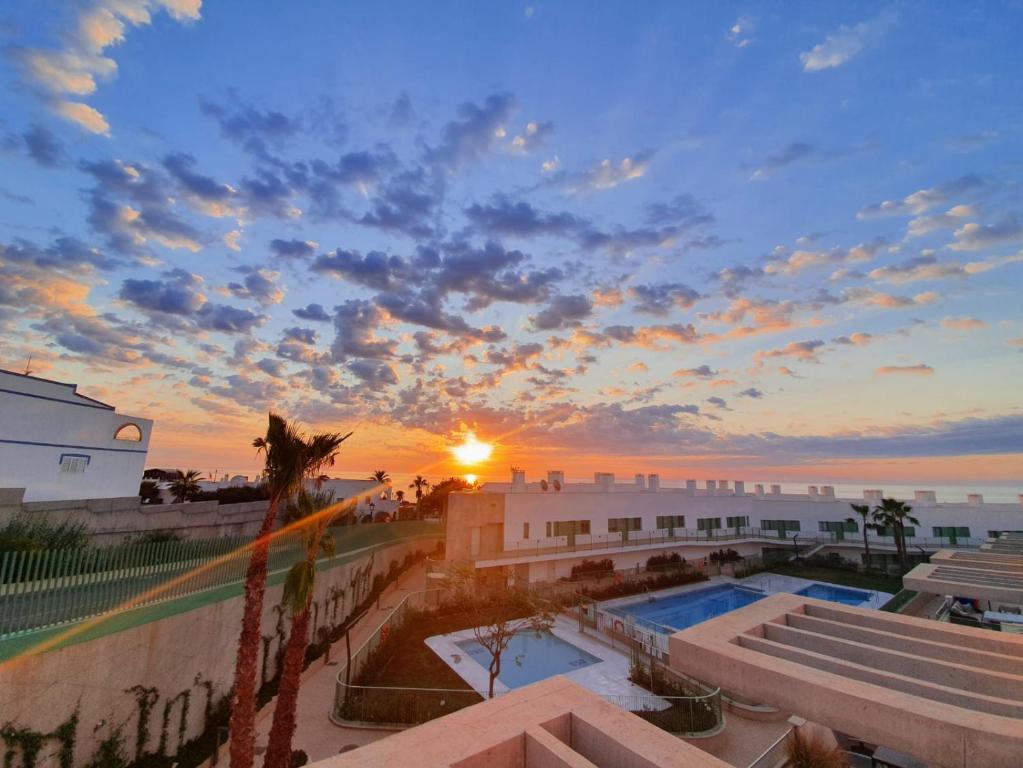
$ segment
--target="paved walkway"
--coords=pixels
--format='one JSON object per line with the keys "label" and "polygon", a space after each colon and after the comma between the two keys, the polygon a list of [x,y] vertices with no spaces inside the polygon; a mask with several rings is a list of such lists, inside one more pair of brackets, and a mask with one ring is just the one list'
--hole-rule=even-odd
{"label": "paved walkway", "polygon": [[[335,681],[340,661],[346,657],[345,641],[343,637],[330,650],[330,662],[325,665],[322,658],[316,661],[305,674],[300,691],[297,713],[297,727],[292,749],[305,751],[312,762],[335,756],[344,746],[366,744],[390,735],[393,731],[342,727],[334,724],[327,716],[335,695]],[[377,604],[352,630],[350,634],[353,653],[367,639],[394,607],[410,592],[427,588],[426,565],[422,563],[415,566],[382,594]],[[259,755],[265,749],[272,721],[275,702],[271,702],[258,714],[256,744]]]}

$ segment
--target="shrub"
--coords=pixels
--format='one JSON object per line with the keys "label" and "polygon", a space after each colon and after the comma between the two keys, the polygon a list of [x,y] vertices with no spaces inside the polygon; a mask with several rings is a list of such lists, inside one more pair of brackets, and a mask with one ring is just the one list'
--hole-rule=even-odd
{"label": "shrub", "polygon": [[646,562],[646,566],[647,570],[653,570],[659,568],[670,567],[674,566],[683,568],[686,567],[686,560],[679,555],[678,551],[670,554],[664,554],[654,555],[648,558]]}
{"label": "shrub", "polygon": [[726,550],[719,550],[716,552],[712,552],[709,557],[710,562],[722,564],[737,562],[743,558],[734,550],[730,548]]}
{"label": "shrub", "polygon": [[55,523],[45,518],[33,519],[27,515],[22,514],[13,518],[0,528],[0,552],[9,551],[22,551],[48,549],[74,549],[86,547],[89,542],[88,528],[84,522],[67,520]]}
{"label": "shrub", "polygon": [[645,579],[633,581],[625,581],[598,588],[584,588],[580,591],[583,596],[597,601],[615,598],[708,580],[707,575],[694,571],[684,571],[680,570],[667,572]]}
{"label": "shrub", "polygon": [[793,768],[848,768],[848,763],[841,751],[837,747],[829,746],[814,735],[807,736],[797,729],[792,732],[785,745],[787,765]]}
{"label": "shrub", "polygon": [[610,559],[606,558],[598,561],[584,559],[581,563],[572,567],[570,575],[574,578],[582,576],[591,576],[595,574],[606,574],[614,571],[614,562]]}

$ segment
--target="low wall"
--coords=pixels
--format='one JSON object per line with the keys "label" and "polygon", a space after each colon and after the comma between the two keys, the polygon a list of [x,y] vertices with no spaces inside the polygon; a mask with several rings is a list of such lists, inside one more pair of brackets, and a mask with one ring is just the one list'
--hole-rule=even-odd
{"label": "low wall", "polygon": [[232,536],[254,536],[258,531],[268,506],[267,500],[220,505],[216,500],[156,505],[143,505],[138,497],[51,501],[22,502],[23,489],[0,489],[0,527],[15,516],[44,517],[55,522],[67,520],[84,523],[98,545],[121,543],[126,538],[133,538],[145,533],[172,532],[183,538],[208,538]]}
{"label": "low wall", "polygon": [[[173,756],[181,744],[202,733],[211,709],[226,695],[232,683],[243,599],[237,594],[226,599],[44,653],[28,654],[0,665],[0,726],[8,724],[16,730],[27,728],[46,737],[37,764],[40,768],[61,767],[59,729],[77,713],[72,766],[87,765],[102,741],[119,728],[128,760],[139,754],[163,751]],[[425,555],[435,549],[439,537],[384,544],[345,563],[340,555],[336,566],[318,572],[310,637],[315,641],[319,629],[340,626],[370,592],[375,577],[390,572],[408,556]],[[279,607],[283,585],[272,576],[267,590],[262,621],[261,682],[269,680],[275,675],[276,659],[286,639],[288,622]],[[16,749],[12,768],[22,768],[24,755]],[[324,701],[324,718],[331,702]]]}

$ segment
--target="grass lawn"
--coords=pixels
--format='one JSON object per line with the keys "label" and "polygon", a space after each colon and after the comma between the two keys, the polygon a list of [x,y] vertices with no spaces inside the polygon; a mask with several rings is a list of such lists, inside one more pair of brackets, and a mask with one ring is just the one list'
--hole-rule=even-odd
{"label": "grass lawn", "polygon": [[805,565],[799,565],[792,563],[771,565],[769,572],[855,588],[880,591],[892,594],[898,593],[902,588],[902,582],[901,578],[882,575],[875,573],[860,573],[855,571],[821,566]]}

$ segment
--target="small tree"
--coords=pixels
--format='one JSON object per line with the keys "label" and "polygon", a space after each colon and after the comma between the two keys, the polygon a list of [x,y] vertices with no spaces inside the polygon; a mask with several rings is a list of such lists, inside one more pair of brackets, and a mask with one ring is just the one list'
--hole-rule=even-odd
{"label": "small tree", "polygon": [[386,470],[377,470],[372,473],[369,479],[383,485],[390,485],[390,476]]}
{"label": "small tree", "polygon": [[549,632],[555,622],[555,606],[526,590],[495,586],[485,583],[472,572],[461,571],[455,573],[455,584],[460,600],[472,618],[474,637],[489,655],[488,672],[488,697],[493,699],[495,683],[500,675],[503,655],[515,635],[524,632],[533,632],[538,636],[544,632]]}
{"label": "small tree", "polygon": [[895,542],[900,568],[900,573],[905,573],[907,549],[905,533],[906,522],[916,526],[920,525],[919,520],[910,514],[912,508],[905,502],[891,498],[885,498],[873,510],[872,517],[877,528],[886,528],[891,530]]}
{"label": "small tree", "polygon": [[200,471],[190,469],[184,472],[178,471],[170,484],[169,489],[176,503],[182,503],[187,499],[200,492],[201,488],[198,482]]}
{"label": "small tree", "polygon": [[792,768],[848,768],[849,764],[842,752],[837,746],[829,746],[818,737],[814,735],[804,735],[800,730],[796,728],[785,742],[786,764]]}
{"label": "small tree", "polygon": [[870,555],[868,535],[868,530],[876,530],[876,525],[870,522],[870,507],[867,505],[850,504],[851,507],[859,519],[852,517],[847,518],[846,522],[860,525],[862,529],[864,548],[864,564],[868,569],[870,566]]}
{"label": "small tree", "polygon": [[410,489],[415,489],[415,493],[417,504],[417,519],[422,517],[421,509],[424,493],[429,490],[430,484],[427,479],[418,474],[409,486]]}

